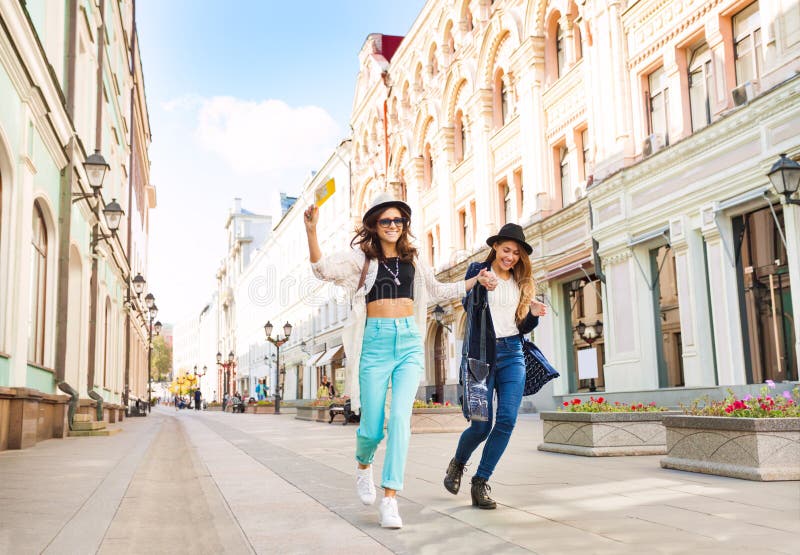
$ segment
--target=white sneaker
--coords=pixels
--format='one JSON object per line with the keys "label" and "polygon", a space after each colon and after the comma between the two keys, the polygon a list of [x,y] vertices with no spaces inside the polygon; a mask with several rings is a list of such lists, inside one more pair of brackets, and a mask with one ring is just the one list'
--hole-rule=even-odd
{"label": "white sneaker", "polygon": [[376,496],[376,490],[373,479],[372,466],[365,469],[357,468],[356,477],[356,487],[359,498],[364,505],[371,505],[375,502]]}
{"label": "white sneaker", "polygon": [[399,514],[397,502],[395,497],[384,497],[380,505],[380,524],[382,528],[399,529],[403,526],[402,520]]}

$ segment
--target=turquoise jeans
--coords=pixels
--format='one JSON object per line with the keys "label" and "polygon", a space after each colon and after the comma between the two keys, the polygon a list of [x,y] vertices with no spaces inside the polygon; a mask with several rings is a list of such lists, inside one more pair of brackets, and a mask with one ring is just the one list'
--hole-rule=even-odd
{"label": "turquoise jeans", "polygon": [[361,419],[357,433],[356,460],[363,465],[372,465],[375,452],[384,436],[385,404],[388,387],[391,381],[392,391],[387,445],[383,468],[381,487],[396,490],[402,490],[405,465],[410,437],[410,420],[413,403],[424,367],[424,355],[422,339],[413,317],[401,318],[367,318],[360,362],[359,376],[361,409]]}

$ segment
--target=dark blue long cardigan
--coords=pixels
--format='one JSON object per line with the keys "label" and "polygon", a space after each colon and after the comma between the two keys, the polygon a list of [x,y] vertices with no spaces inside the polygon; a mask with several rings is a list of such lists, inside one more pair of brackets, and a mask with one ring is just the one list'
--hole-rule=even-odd
{"label": "dark blue long cardigan", "polygon": [[[486,361],[493,365],[495,361],[495,342],[496,338],[490,311],[488,305],[488,290],[477,282],[472,290],[461,300],[465,310],[471,310],[471,323],[469,351],[469,358],[480,358],[480,338],[481,310],[485,309],[486,319]],[[532,315],[529,311],[526,317],[518,326],[520,336],[529,333],[538,325],[539,317]],[[490,269],[490,263],[482,262],[474,262],[469,265],[464,279],[469,279],[479,274],[482,269]]]}

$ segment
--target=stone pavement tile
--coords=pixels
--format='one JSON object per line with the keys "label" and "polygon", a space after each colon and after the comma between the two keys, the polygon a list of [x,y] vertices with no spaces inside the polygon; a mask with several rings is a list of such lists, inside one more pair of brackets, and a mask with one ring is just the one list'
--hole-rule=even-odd
{"label": "stone pavement tile", "polygon": [[357,554],[384,553],[388,551],[361,531],[353,527],[293,485],[285,481],[237,447],[250,441],[246,438],[233,438],[227,441],[194,419],[186,418],[183,422],[190,434],[192,443],[229,504],[230,508],[257,553],[306,553],[318,551],[324,553],[350,553]]}
{"label": "stone pavement tile", "polygon": [[[220,494],[208,477],[208,473],[190,446],[180,425],[174,415],[169,414],[135,474],[106,533],[98,553],[140,553],[144,548],[149,553],[173,553],[177,549],[192,553],[252,553],[251,548]],[[153,541],[154,529],[160,541]]]}
{"label": "stone pavement tile", "polygon": [[[275,436],[261,436],[263,431],[255,429],[244,420],[226,421],[214,418],[204,421],[211,429],[243,449],[248,455],[303,492],[365,534],[395,553],[437,553],[451,552],[520,553],[526,551],[489,533],[432,510],[402,495],[399,498],[400,511],[404,521],[403,530],[386,530],[379,528],[377,520],[377,505],[365,508],[358,500],[354,491],[354,462],[345,463],[348,471],[343,472],[329,466],[324,462],[307,457],[305,447],[307,439],[304,435],[301,441],[296,434],[294,442],[285,442],[286,435],[304,428],[303,423],[296,427],[292,421],[283,422],[282,428],[273,431],[285,444],[294,443],[294,450],[286,449],[272,442]],[[347,433],[335,432],[343,441],[340,448],[350,452],[353,442],[353,427]]]}
{"label": "stone pavement tile", "polygon": [[[61,552],[91,552],[96,548],[116,508],[113,497],[121,494],[135,465],[135,459],[141,455],[137,448],[148,443],[152,436],[151,430],[157,422],[131,424],[116,436],[54,439],[41,442],[29,449],[0,452],[0,474],[4,499],[0,504],[0,532],[7,531],[6,522],[11,526],[12,533],[0,533],[0,553],[40,553],[50,546],[61,546]],[[74,534],[78,538],[80,547],[67,548],[59,541]]]}

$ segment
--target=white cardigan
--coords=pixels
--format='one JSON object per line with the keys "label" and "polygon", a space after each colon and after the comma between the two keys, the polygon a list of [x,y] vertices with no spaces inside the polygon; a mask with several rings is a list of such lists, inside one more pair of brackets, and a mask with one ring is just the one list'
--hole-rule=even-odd
{"label": "white cardigan", "polygon": [[[375,283],[379,264],[376,259],[370,260],[364,286],[360,290],[356,291],[366,257],[361,249],[356,248],[324,256],[317,262],[311,264],[314,275],[320,280],[331,281],[347,290],[351,301],[351,311],[344,325],[342,340],[346,358],[345,388],[343,392],[351,398],[351,410],[357,411],[360,406],[359,367],[364,331],[366,323],[366,296]],[[428,302],[436,303],[465,296],[465,282],[442,283],[437,281],[431,268],[416,257],[415,262],[414,301],[414,315],[420,334],[425,338]]]}

